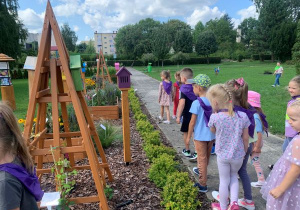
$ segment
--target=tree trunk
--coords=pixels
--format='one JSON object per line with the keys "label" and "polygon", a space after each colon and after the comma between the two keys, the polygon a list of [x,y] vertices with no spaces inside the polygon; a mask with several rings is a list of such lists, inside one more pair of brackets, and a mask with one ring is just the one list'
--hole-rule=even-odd
{"label": "tree trunk", "polygon": [[271,56],[272,62],[274,62],[274,53],[272,51]]}
{"label": "tree trunk", "polygon": [[207,54],[207,64],[209,64],[209,56]]}
{"label": "tree trunk", "polygon": [[163,61],[162,59],[162,68],[164,66]]}

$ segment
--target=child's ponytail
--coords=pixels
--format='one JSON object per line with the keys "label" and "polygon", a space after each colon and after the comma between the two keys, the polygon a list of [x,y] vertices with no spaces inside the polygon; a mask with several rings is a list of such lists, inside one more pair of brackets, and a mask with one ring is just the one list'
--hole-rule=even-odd
{"label": "child's ponytail", "polygon": [[226,82],[226,85],[231,93],[233,93],[233,97],[235,101],[240,103],[239,105],[244,108],[247,109],[249,108],[248,99],[248,85],[244,80],[243,78],[239,78],[237,79],[233,79]]}
{"label": "child's ponytail", "polygon": [[232,94],[226,85],[222,85],[223,88],[228,96],[228,101],[227,99],[228,107],[228,111],[230,116],[233,116],[234,114],[233,100],[233,96]]}
{"label": "child's ponytail", "polygon": [[171,70],[164,70],[161,72],[161,76],[162,74],[167,80],[171,80],[170,71]]}

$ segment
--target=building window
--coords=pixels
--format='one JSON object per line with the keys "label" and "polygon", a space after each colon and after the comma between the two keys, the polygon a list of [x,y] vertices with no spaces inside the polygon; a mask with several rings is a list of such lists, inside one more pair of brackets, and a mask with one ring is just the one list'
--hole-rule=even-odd
{"label": "building window", "polygon": [[105,40],[107,37],[104,37]]}
{"label": "building window", "polygon": [[104,48],[107,49],[107,47]]}
{"label": "building window", "polygon": [[107,44],[107,42],[103,42],[106,44]]}
{"label": "building window", "polygon": [[105,54],[108,54],[106,51]]}

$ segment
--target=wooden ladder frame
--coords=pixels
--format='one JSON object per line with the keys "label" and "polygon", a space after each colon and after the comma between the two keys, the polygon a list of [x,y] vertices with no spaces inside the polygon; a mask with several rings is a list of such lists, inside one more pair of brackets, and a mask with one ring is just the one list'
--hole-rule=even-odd
{"label": "wooden ladder frame", "polygon": [[[107,80],[111,83],[112,83],[111,77],[107,66],[105,60],[102,50],[100,48],[99,57],[97,63],[97,68],[96,81],[100,80],[99,79],[99,72],[101,68],[101,74],[100,78],[102,78],[102,85],[104,88],[105,84],[106,79]],[[106,76],[104,73],[104,68],[106,72]]]}
{"label": "wooden ladder frame", "polygon": [[[97,191],[97,196],[70,198],[70,201],[77,203],[82,203],[99,202],[100,209],[109,209],[105,195],[104,190],[106,184],[105,173],[108,177],[109,181],[114,181],[110,170],[98,135],[93,121],[90,114],[82,92],[76,90],[72,78],[69,66],[69,56],[51,5],[48,0],[39,50],[32,90],[29,102],[26,121],[23,136],[27,143],[33,158],[37,157],[37,174],[40,179],[42,174],[51,172],[50,168],[43,169],[43,156],[52,154],[50,150],[44,148],[44,143],[48,138],[52,142],[51,146],[55,148],[53,151],[54,155],[54,160],[57,161],[65,154],[69,155],[71,169],[82,170],[90,169],[92,173]],[[75,113],[80,129],[78,132],[70,132],[69,127],[67,108],[66,103],[72,103],[74,107]],[[47,104],[52,103],[53,133],[47,133],[46,122]],[[76,166],[74,159],[74,153],[84,153],[85,151],[90,165]],[[51,32],[52,30],[58,49],[60,59],[50,58]],[[62,119],[64,126],[64,132],[60,134],[59,125],[59,102],[61,106]],[[63,71],[66,77],[66,81],[69,91],[68,93],[64,93],[61,71]],[[31,140],[31,133],[36,109],[37,107],[37,120],[35,128],[35,136]],[[99,162],[92,138],[92,136],[96,144],[102,163]],[[77,146],[72,146],[72,139],[76,139],[82,143]],[[51,88],[49,88],[49,80],[51,74]],[[65,141],[67,146],[63,146],[62,141]]]}

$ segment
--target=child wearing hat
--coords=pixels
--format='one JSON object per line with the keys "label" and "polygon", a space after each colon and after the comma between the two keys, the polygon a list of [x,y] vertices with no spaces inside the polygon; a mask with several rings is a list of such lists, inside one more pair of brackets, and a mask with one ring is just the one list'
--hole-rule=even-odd
{"label": "child wearing hat", "polygon": [[193,132],[194,132],[194,140],[195,150],[197,154],[197,167],[194,167],[193,170],[195,174],[199,175],[199,183],[194,185],[198,188],[200,192],[207,192],[207,167],[215,136],[210,130],[208,126],[209,118],[212,113],[212,109],[208,99],[206,97],[206,93],[208,89],[211,84],[211,80],[207,75],[203,74],[199,74],[193,79],[189,79],[188,82],[193,85],[193,91],[197,98],[192,104],[190,110],[189,110],[192,115],[191,118],[188,131],[188,139],[190,139]]}

